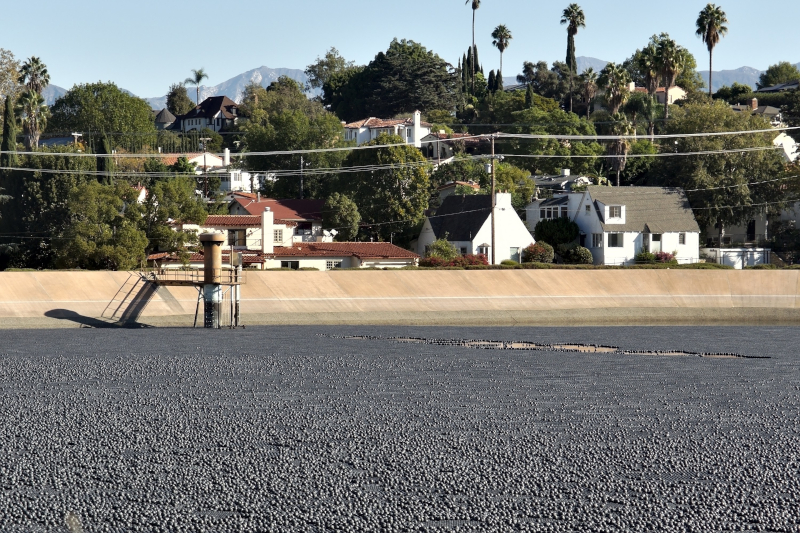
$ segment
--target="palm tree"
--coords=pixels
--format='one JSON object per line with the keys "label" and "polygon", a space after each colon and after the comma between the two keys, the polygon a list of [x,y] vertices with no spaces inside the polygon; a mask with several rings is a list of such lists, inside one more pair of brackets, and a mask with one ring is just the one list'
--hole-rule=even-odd
{"label": "palm tree", "polygon": [[702,40],[707,46],[709,53],[709,95],[712,96],[712,67],[713,63],[712,58],[714,48],[721,38],[727,34],[728,29],[725,25],[728,21],[726,15],[722,9],[714,4],[709,3],[699,14],[696,24],[696,35],[700,36]]}
{"label": "palm tree", "polygon": [[659,80],[659,70],[656,46],[651,42],[637,55],[639,71],[643,73],[645,86],[648,94],[654,98],[658,88]]}
{"label": "palm tree", "polygon": [[592,67],[588,67],[580,76],[581,87],[583,96],[586,103],[586,114],[587,120],[589,119],[591,104],[597,93],[598,85],[598,75]]}
{"label": "palm tree", "polygon": [[19,121],[22,124],[26,137],[25,145],[28,150],[38,147],[39,138],[41,131],[45,128],[49,114],[49,109],[45,102],[44,98],[38,93],[29,89],[21,94],[15,106],[15,111]]}
{"label": "palm tree", "polygon": [[472,47],[470,52],[473,56],[472,61],[472,91],[474,94],[474,88],[476,69],[476,62],[474,57],[475,43],[475,15],[477,10],[480,6],[480,0],[466,0],[465,5],[469,4],[471,1],[472,13]]}
{"label": "palm tree", "polygon": [[500,73],[502,73],[503,67],[503,53],[508,46],[513,37],[509,29],[504,25],[498,25],[491,34],[493,40],[492,44],[500,51]]}
{"label": "palm tree", "polygon": [[581,8],[578,4],[572,3],[562,12],[561,24],[568,24],[567,30],[568,34],[568,43],[566,63],[570,71],[570,104],[569,111],[572,112],[573,75],[577,69],[575,54],[574,36],[577,34],[579,28],[585,28],[585,17]]}
{"label": "palm tree", "polygon": [[653,36],[652,41],[656,44],[657,54],[657,60],[665,91],[665,100],[664,104],[665,112],[665,119],[669,119],[669,89],[674,86],[675,80],[683,70],[685,65],[686,55],[685,49],[669,38],[668,34],[662,33],[659,37]]}
{"label": "palm tree", "polygon": [[[608,155],[615,156],[611,158],[611,168],[616,174],[616,186],[620,187],[620,174],[625,168],[630,147],[630,143],[629,139],[623,138],[619,138],[610,142],[607,148]],[[611,118],[612,122],[611,129],[611,135],[627,136],[632,135],[635,131],[625,115],[620,113],[614,113]]]}
{"label": "palm tree", "polygon": [[638,118],[642,118],[648,122],[648,134],[653,140],[654,132],[654,124],[657,104],[654,98],[648,94],[637,92],[630,97],[623,107],[625,112],[631,116],[631,121],[635,124]]}
{"label": "palm tree", "polygon": [[630,94],[629,88],[630,76],[626,70],[612,62],[607,64],[601,72],[598,81],[598,86],[605,90],[605,97],[610,113],[613,115],[618,113],[620,108],[627,100]]}
{"label": "palm tree", "polygon": [[203,68],[197,70],[192,69],[192,77],[188,78],[184,81],[184,84],[194,84],[196,87],[196,105],[199,105],[199,88],[200,84],[203,80],[208,78],[208,76],[205,72]]}
{"label": "palm tree", "polygon": [[19,74],[18,83],[25,85],[29,89],[39,94],[49,85],[50,79],[46,66],[38,57],[32,56],[24,62],[20,69]]}

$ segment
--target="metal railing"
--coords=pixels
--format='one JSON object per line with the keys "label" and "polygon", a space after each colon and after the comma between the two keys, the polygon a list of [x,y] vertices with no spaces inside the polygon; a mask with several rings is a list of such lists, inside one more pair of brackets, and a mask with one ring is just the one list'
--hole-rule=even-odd
{"label": "metal railing", "polygon": [[[199,285],[205,283],[205,269],[159,269],[151,272],[152,278],[156,283],[173,283],[194,284]],[[246,281],[246,273],[243,271],[237,272],[236,270],[224,269],[215,269],[213,278],[213,282],[224,285],[229,285],[244,284]]]}

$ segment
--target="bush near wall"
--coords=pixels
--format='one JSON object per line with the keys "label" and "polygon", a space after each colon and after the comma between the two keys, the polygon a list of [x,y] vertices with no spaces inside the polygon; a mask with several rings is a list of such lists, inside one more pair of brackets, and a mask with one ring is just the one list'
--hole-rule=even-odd
{"label": "bush near wall", "polygon": [[554,248],[542,240],[537,242],[532,244],[525,248],[522,253],[522,258],[524,263],[552,263],[554,258]]}
{"label": "bush near wall", "polygon": [[420,259],[419,263],[420,267],[436,268],[437,267],[463,267],[479,265],[488,265],[488,258],[483,254],[467,254],[463,255],[459,255],[451,259],[445,259],[435,256],[431,256]]}

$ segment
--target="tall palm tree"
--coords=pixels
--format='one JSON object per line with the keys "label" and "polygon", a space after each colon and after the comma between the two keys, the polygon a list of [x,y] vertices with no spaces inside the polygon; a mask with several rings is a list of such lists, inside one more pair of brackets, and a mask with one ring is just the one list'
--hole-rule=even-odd
{"label": "tall palm tree", "polygon": [[28,89],[40,94],[49,85],[50,79],[46,66],[38,57],[32,56],[24,62],[20,69],[19,74],[18,83],[25,85]]}
{"label": "tall palm tree", "polygon": [[580,76],[580,80],[583,97],[586,102],[586,117],[589,119],[591,104],[597,93],[598,85],[598,74],[592,67],[588,67]]}
{"label": "tall palm tree", "polygon": [[629,88],[630,76],[628,71],[612,62],[606,65],[601,72],[598,81],[598,85],[605,90],[605,97],[610,113],[613,115],[618,113],[620,108],[627,100],[630,94]]}
{"label": "tall palm tree", "polygon": [[665,118],[669,119],[669,89],[674,86],[676,79],[684,69],[687,54],[684,48],[677,44],[674,40],[670,39],[668,34],[662,33],[659,37],[653,36],[652,41],[656,44],[657,54],[657,60],[665,91],[665,99],[664,103],[665,113]]}
{"label": "tall palm tree", "polygon": [[503,53],[508,46],[513,37],[509,29],[504,25],[498,25],[491,34],[493,40],[492,44],[500,51],[500,74],[503,70]]}
{"label": "tall palm tree", "polygon": [[658,88],[659,80],[659,69],[656,46],[651,41],[638,55],[637,59],[639,70],[644,74],[644,82],[648,95],[654,98]]}
{"label": "tall palm tree", "polygon": [[471,1],[472,15],[472,43],[471,54],[473,54],[472,63],[472,92],[474,93],[475,86],[476,62],[474,57],[475,43],[475,15],[477,10],[480,6],[481,0],[466,0],[465,5],[470,4]]}
{"label": "tall palm tree", "polygon": [[38,93],[30,89],[20,94],[15,107],[15,112],[20,123],[22,124],[26,137],[25,143],[28,150],[38,148],[38,144],[41,131],[45,128],[49,114],[49,109],[45,102],[44,98]]}
{"label": "tall palm tree", "polygon": [[[611,162],[611,168],[616,174],[616,186],[620,187],[620,174],[625,168],[630,147],[630,143],[629,139],[619,138],[610,142],[607,148],[607,154],[615,157],[610,158]],[[627,136],[632,135],[635,131],[625,115],[621,113],[614,113],[611,118],[612,123],[611,128],[611,135]]]}
{"label": "tall palm tree", "polygon": [[184,84],[194,84],[196,87],[196,105],[199,105],[199,88],[200,84],[203,80],[208,78],[208,76],[205,72],[203,68],[197,70],[192,69],[192,77],[188,78],[184,82]]}
{"label": "tall palm tree", "polygon": [[726,15],[722,9],[714,4],[709,3],[699,14],[696,24],[696,35],[700,36],[702,40],[707,46],[709,53],[709,95],[712,96],[712,80],[713,50],[716,45],[727,33],[728,29],[725,25],[728,21]]}
{"label": "tall palm tree", "polygon": [[570,104],[569,111],[572,112],[573,75],[577,70],[575,51],[574,37],[580,28],[585,28],[585,17],[581,7],[577,4],[573,3],[563,10],[560,22],[562,25],[567,23],[568,43],[566,63],[570,71]]}

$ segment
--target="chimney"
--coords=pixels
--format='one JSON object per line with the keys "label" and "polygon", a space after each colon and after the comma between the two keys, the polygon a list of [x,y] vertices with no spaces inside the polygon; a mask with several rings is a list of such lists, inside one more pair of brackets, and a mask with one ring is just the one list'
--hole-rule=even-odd
{"label": "chimney", "polygon": [[562,169],[561,174],[562,177],[569,177],[571,173],[570,170],[571,169]]}
{"label": "chimney", "polygon": [[260,191],[258,192],[257,193],[257,203],[260,203],[261,199]]}
{"label": "chimney", "polygon": [[225,148],[224,150],[223,159],[223,166],[226,167],[230,166],[230,152],[229,148]]}
{"label": "chimney", "polygon": [[748,103],[749,103],[751,110],[755,111],[758,107],[758,102],[757,98],[753,98],[751,99],[750,99]]}
{"label": "chimney", "polygon": [[628,89],[631,93],[635,92],[636,85],[635,87],[635,82],[630,82],[628,85]]}
{"label": "chimney", "polygon": [[262,216],[261,226],[262,234],[262,253],[266,253],[270,254],[274,252],[274,233],[273,229],[274,225],[274,214],[269,207],[265,207]]}
{"label": "chimney", "polygon": [[496,199],[495,203],[497,208],[501,209],[506,208],[511,209],[512,207],[511,198],[511,194],[506,192],[502,193],[498,192],[496,194]]}
{"label": "chimney", "polygon": [[422,135],[421,134],[421,115],[420,111],[416,110],[414,114],[413,139],[415,147],[420,148]]}

